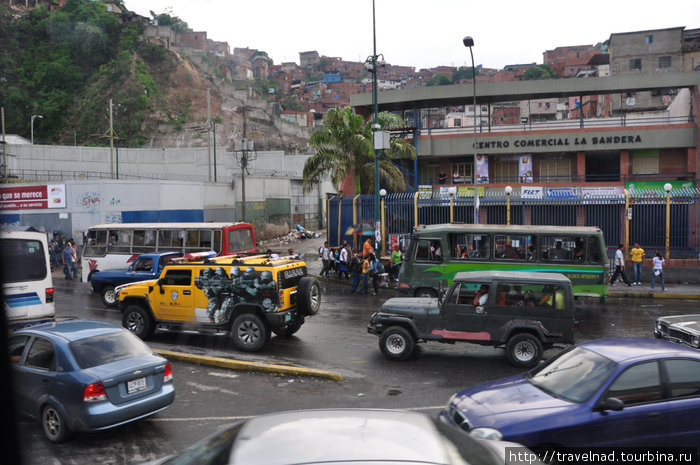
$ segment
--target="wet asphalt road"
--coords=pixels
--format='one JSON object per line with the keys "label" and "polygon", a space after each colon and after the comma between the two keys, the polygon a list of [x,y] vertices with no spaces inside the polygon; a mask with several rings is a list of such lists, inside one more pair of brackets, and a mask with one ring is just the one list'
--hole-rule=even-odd
{"label": "wet asphalt road", "polygon": [[[134,464],[160,457],[179,450],[228,424],[242,418],[277,411],[305,408],[336,407],[357,407],[413,409],[435,416],[454,392],[468,386],[520,372],[506,362],[503,350],[467,344],[421,344],[416,356],[405,362],[390,362],[379,351],[377,337],[365,331],[370,316],[393,292],[386,290],[378,296],[350,295],[348,286],[323,283],[324,297],[320,314],[309,319],[296,335],[287,339],[273,337],[268,347],[260,354],[239,353],[226,337],[158,333],[147,343],[155,348],[263,362],[286,363],[333,371],[343,375],[345,381],[339,382],[317,378],[227,370],[173,361],[176,401],[170,408],[153,417],[105,432],[76,435],[69,443],[54,445],[45,440],[39,423],[21,418],[20,435],[25,464]],[[613,299],[604,306],[592,301],[579,301],[576,308],[580,323],[576,341],[618,336],[652,337],[653,322],[659,315],[697,312],[697,301]],[[57,316],[74,316],[120,323],[121,316],[118,310],[104,308],[98,296],[91,292],[89,285],[55,279]]]}

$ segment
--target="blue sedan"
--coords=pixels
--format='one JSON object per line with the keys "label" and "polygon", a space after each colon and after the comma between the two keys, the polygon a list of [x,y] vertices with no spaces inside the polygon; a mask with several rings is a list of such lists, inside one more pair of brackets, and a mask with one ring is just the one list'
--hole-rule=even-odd
{"label": "blue sedan", "polygon": [[149,416],[165,409],[173,402],[175,394],[171,366],[167,360],[152,352],[145,343],[123,328],[104,322],[80,320],[71,320],[34,326],[16,331],[9,338],[9,347],[16,390],[17,406],[20,412],[40,420],[46,437],[53,442],[61,442],[69,438],[72,431],[94,431],[107,429]]}
{"label": "blue sedan", "polygon": [[585,342],[572,347],[526,373],[469,388],[454,395],[440,416],[441,420],[467,431],[476,436],[518,442],[534,449],[563,449],[576,446],[697,446],[700,442],[700,352],[691,348],[661,340],[634,338],[615,338]]}

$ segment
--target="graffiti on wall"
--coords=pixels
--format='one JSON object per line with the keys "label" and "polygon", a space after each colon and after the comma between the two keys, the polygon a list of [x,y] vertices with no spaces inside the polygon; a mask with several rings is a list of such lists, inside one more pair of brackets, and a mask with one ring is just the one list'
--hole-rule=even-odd
{"label": "graffiti on wall", "polygon": [[100,195],[96,192],[84,192],[76,197],[76,206],[83,209],[90,211],[95,211],[100,204]]}

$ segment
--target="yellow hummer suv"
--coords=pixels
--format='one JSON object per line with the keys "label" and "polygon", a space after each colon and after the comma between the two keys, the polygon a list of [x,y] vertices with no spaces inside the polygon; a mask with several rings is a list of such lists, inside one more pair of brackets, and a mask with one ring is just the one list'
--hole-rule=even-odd
{"label": "yellow hummer suv", "polygon": [[117,287],[116,291],[123,318],[123,326],[142,339],[150,337],[156,329],[171,331],[193,330],[205,334],[227,334],[231,336],[236,347],[244,351],[253,352],[261,350],[269,340],[272,332],[279,336],[289,336],[297,332],[307,316],[315,315],[320,309],[321,294],[318,282],[314,278],[308,277],[305,261],[295,257],[272,258],[266,254],[245,257],[231,256],[208,259],[201,262],[167,265],[157,280],[142,281]]}

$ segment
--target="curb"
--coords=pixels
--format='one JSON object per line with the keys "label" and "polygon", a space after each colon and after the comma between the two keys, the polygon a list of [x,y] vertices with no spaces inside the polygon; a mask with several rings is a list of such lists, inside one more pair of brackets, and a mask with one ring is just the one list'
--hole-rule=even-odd
{"label": "curb", "polygon": [[638,298],[669,299],[677,299],[696,300],[700,300],[700,295],[696,294],[692,294],[678,293],[674,294],[670,293],[657,293],[653,292],[633,293],[620,292],[618,293],[609,293],[608,295],[611,297]]}
{"label": "curb", "polygon": [[330,371],[294,366],[275,364],[268,364],[256,362],[252,362],[230,359],[219,357],[195,355],[167,350],[159,349],[153,351],[170,360],[178,360],[192,363],[236,370],[257,371],[262,372],[286,374],[304,376],[311,376],[339,381],[343,381],[343,376],[339,374]]}

